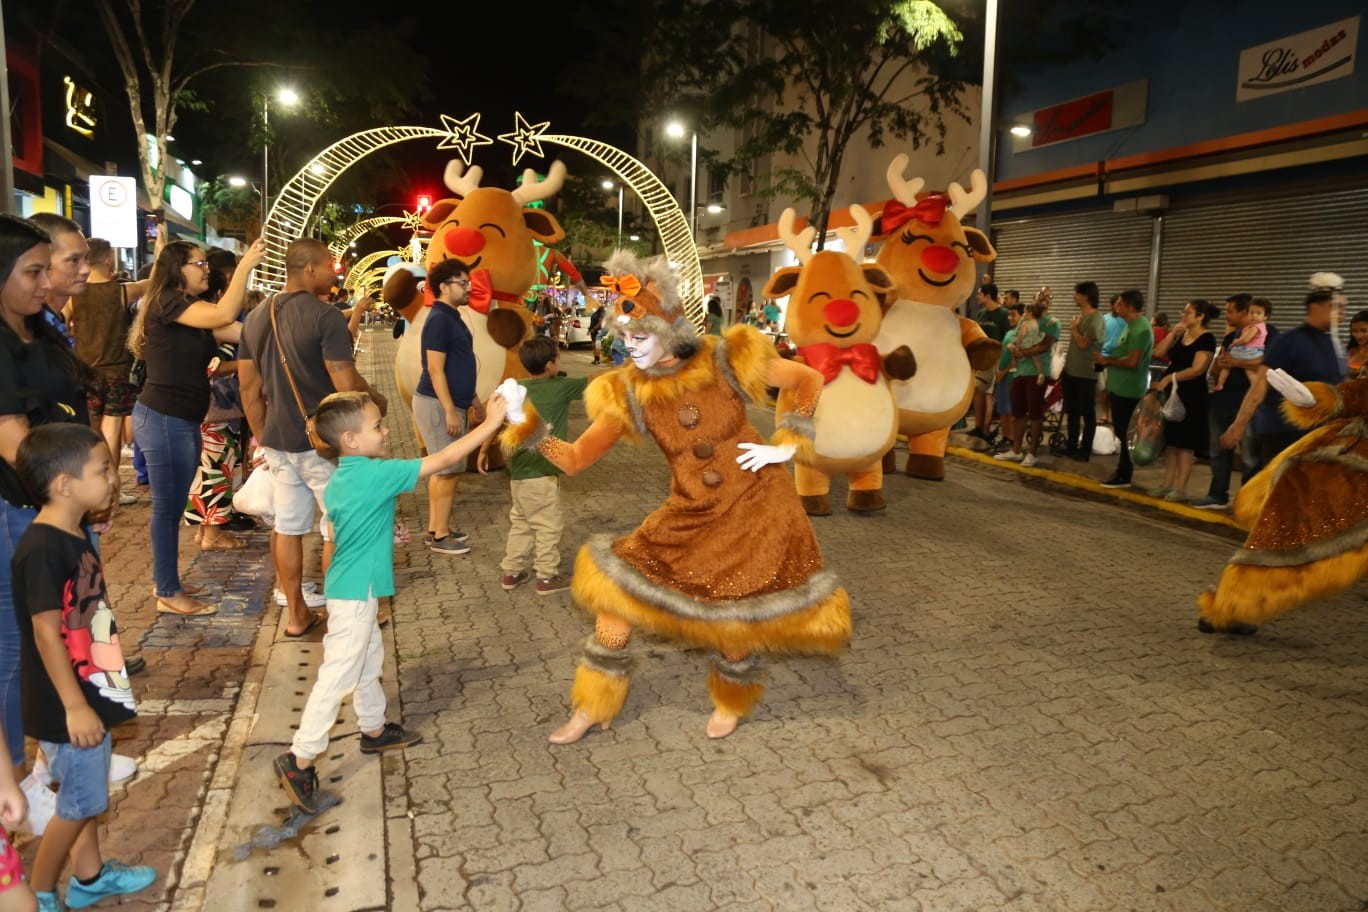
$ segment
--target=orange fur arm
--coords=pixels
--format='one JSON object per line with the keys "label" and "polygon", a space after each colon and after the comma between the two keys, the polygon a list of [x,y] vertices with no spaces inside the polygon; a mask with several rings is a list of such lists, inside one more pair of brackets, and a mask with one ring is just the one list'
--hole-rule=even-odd
{"label": "orange fur arm", "polygon": [[1345,409],[1345,402],[1341,400],[1340,390],[1327,384],[1313,382],[1306,385],[1316,401],[1311,406],[1299,407],[1285,398],[1281,404],[1281,412],[1288,422],[1297,427],[1310,429],[1340,415]]}
{"label": "orange fur arm", "polygon": [[966,349],[972,343],[978,340],[988,338],[980,324],[973,320],[962,316],[958,318],[961,330],[961,338],[962,344]]}
{"label": "orange fur arm", "polygon": [[538,452],[568,475],[575,475],[592,465],[604,456],[623,435],[621,425],[610,418],[602,417],[595,420],[579,438],[572,443],[564,441],[550,434],[545,435],[536,446]]}
{"label": "orange fur arm", "polygon": [[792,393],[792,409],[781,418],[770,442],[777,446],[794,445],[796,459],[811,461],[815,456],[814,445],[815,429],[813,418],[823,385],[823,377],[818,371],[799,362],[776,358],[768,366],[766,384]]}

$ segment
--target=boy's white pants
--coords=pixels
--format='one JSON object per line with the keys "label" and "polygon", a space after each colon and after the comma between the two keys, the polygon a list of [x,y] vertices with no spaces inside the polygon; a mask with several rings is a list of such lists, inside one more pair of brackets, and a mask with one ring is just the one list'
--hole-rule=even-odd
{"label": "boy's white pants", "polygon": [[383,666],[383,641],[377,621],[378,600],[373,596],[365,600],[327,599],[327,632],[323,640],[324,657],[290,748],[297,758],[314,759],[327,749],[330,729],[336,723],[342,702],[350,694],[361,732],[376,731],[384,726],[386,713],[386,700],[380,680]]}

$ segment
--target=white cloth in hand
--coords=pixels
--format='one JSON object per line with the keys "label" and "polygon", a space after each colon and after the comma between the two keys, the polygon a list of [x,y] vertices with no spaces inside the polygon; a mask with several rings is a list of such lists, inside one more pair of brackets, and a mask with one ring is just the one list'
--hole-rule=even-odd
{"label": "white cloth in hand", "polygon": [[1266,375],[1268,383],[1294,405],[1300,407],[1308,407],[1315,404],[1315,398],[1307,386],[1287,373],[1282,368],[1268,370]]}
{"label": "white cloth in hand", "polygon": [[524,407],[527,391],[516,379],[507,378],[494,390],[503,396],[507,404],[507,421],[511,424],[521,424],[525,419]]}
{"label": "white cloth in hand", "polygon": [[777,446],[752,443],[738,443],[737,447],[745,452],[735,458],[742,469],[754,472],[767,465],[782,463],[792,459],[797,448],[790,444]]}

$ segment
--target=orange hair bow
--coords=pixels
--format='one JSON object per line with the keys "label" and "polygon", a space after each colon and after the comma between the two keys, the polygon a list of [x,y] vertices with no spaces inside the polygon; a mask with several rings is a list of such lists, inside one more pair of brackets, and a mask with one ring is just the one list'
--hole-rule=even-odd
{"label": "orange hair bow", "polygon": [[604,275],[600,275],[600,284],[609,289],[625,297],[633,298],[643,290],[643,286],[638,278],[630,274],[619,277]]}

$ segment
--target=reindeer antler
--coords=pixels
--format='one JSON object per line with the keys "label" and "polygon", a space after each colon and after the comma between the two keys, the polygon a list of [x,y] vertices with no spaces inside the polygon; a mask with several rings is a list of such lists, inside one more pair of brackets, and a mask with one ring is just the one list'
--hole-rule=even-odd
{"label": "reindeer antler", "polygon": [[463,198],[478,188],[482,175],[482,169],[478,166],[472,166],[468,173],[464,173],[464,163],[458,159],[452,159],[448,164],[444,173],[444,183],[454,193]]}
{"label": "reindeer antler", "polygon": [[926,182],[923,178],[915,178],[909,181],[904,179],[903,175],[910,159],[906,153],[899,153],[891,162],[886,173],[888,185],[896,200],[906,206],[914,206],[917,201],[916,196]]}
{"label": "reindeer antler", "polygon": [[846,251],[858,264],[863,258],[863,251],[873,232],[873,220],[869,213],[861,206],[857,204],[853,204],[848,208],[855,222],[855,226],[835,229],[835,234],[845,242]]}
{"label": "reindeer antler", "polygon": [[814,255],[811,246],[817,230],[811,224],[799,233],[794,233],[795,210],[787,207],[782,214],[778,222],[779,235],[785,246],[794,253],[800,264],[806,265]]}
{"label": "reindeer antler", "polygon": [[957,183],[953,182],[949,185],[948,194],[951,200],[950,211],[961,219],[976,209],[986,196],[988,190],[985,172],[980,169],[975,169],[971,175],[971,190],[967,192]]}
{"label": "reindeer antler", "polygon": [[545,179],[539,181],[534,169],[526,169],[520,186],[512,192],[514,200],[522,205],[533,201],[547,199],[560,191],[567,171],[563,163],[556,161],[551,164]]}

